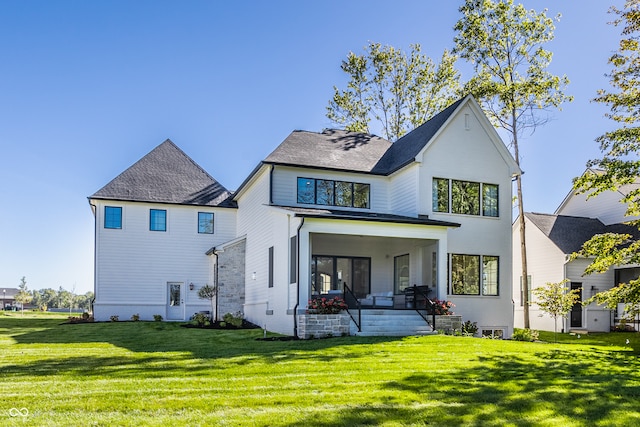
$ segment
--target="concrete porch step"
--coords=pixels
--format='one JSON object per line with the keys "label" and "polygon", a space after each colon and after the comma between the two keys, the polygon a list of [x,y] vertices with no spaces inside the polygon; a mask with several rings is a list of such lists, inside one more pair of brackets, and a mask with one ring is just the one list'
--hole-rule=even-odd
{"label": "concrete porch step", "polygon": [[[428,335],[436,333],[428,323],[418,314],[414,311],[410,310],[396,310],[370,309],[368,310],[362,310],[361,320],[361,330],[359,333],[355,324],[351,321],[350,330],[350,335],[369,336],[400,336],[423,335]],[[352,313],[355,317],[357,313]]]}

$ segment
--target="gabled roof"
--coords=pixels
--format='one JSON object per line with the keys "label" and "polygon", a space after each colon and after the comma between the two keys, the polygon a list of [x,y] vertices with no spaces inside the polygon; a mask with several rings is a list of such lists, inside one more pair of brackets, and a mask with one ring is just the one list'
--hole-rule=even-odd
{"label": "gabled roof", "polygon": [[294,131],[270,154],[265,158],[264,163],[300,166],[337,170],[344,170],[370,173],[380,159],[393,143],[371,134],[352,132],[330,129],[320,133],[305,131]]}
{"label": "gabled roof", "polygon": [[232,207],[233,205],[229,198],[230,193],[171,141],[168,139],[162,143],[91,196],[90,199],[100,199],[128,201],[213,206]]}
{"label": "gabled roof", "polygon": [[413,161],[420,152],[466,98],[463,98],[455,102],[423,124],[405,135],[392,144],[371,172],[387,175],[396,171]]}
{"label": "gabled roof", "polygon": [[630,234],[636,238],[640,238],[640,231],[638,228],[624,224],[614,224],[607,226],[603,224],[599,219],[592,218],[534,213],[525,213],[525,216],[538,228],[565,254],[570,254],[579,251],[584,243],[597,234],[612,233]]}

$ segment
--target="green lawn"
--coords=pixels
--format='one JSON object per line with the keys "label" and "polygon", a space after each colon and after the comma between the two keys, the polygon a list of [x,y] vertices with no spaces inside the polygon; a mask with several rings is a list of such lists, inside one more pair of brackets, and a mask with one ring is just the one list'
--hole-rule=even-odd
{"label": "green lawn", "polygon": [[[308,341],[256,341],[262,330],[228,331],[187,329],[171,323],[130,322],[66,325],[61,316],[0,315],[0,425],[67,426],[93,425],[142,426],[325,426],[390,425],[555,426],[640,425],[640,336],[630,333],[572,336],[558,333],[558,343],[528,343],[448,336],[393,338],[368,338],[350,337]],[[553,342],[553,332],[540,336]]]}

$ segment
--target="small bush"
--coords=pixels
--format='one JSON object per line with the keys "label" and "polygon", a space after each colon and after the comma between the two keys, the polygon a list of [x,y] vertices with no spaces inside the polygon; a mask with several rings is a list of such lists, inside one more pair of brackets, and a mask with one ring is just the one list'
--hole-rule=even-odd
{"label": "small bush", "polygon": [[154,314],[153,317],[154,321],[159,322],[161,322],[163,320],[163,316],[159,314]]}
{"label": "small bush", "polygon": [[210,319],[208,315],[204,313],[200,312],[199,313],[195,313],[191,318],[192,323],[200,327],[208,326],[210,323]]}
{"label": "small bush", "polygon": [[223,316],[223,323],[231,325],[237,328],[241,327],[243,324],[243,314],[242,312],[238,312],[234,314],[228,313]]}
{"label": "small bush", "polygon": [[539,340],[539,332],[536,330],[515,328],[512,337],[513,340],[520,341],[527,341],[531,342]]}
{"label": "small bush", "polygon": [[113,322],[118,322],[119,320],[119,316],[117,315],[114,315],[110,316],[110,321]]}
{"label": "small bush", "polygon": [[139,321],[140,319],[140,315],[138,313],[131,315],[131,320],[135,322]]}
{"label": "small bush", "polygon": [[475,336],[478,331],[478,329],[477,322],[472,322],[468,320],[462,324],[462,335],[467,336]]}

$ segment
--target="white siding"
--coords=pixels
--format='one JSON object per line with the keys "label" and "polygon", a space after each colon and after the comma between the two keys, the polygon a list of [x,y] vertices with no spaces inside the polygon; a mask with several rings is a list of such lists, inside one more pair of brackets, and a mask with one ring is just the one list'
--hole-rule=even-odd
{"label": "white siding", "polygon": [[[131,314],[141,312],[142,319],[149,320],[152,314],[159,314],[166,318],[167,282],[182,282],[187,286],[194,282],[194,291],[187,290],[185,294],[185,317],[201,309],[210,309],[207,301],[200,300],[197,296],[197,289],[210,281],[210,261],[205,253],[209,248],[235,237],[235,210],[205,207],[93,200],[96,207],[96,267],[95,276],[96,298],[96,317],[100,320],[105,320],[116,313],[123,320],[128,319]],[[104,229],[104,206],[122,206],[122,229]],[[162,209],[167,211],[167,228],[165,232],[149,230],[149,209]],[[214,212],[214,234],[199,234],[197,226],[198,212]]]}
{"label": "white siding", "polygon": [[[493,135],[488,134],[481,122],[482,118],[476,108],[468,106],[460,111],[430,144],[425,151],[419,170],[419,213],[428,215],[433,219],[458,223],[461,227],[449,230],[447,253],[499,256],[499,296],[446,296],[456,305],[455,312],[463,315],[463,320],[477,321],[479,327],[489,329],[502,328],[507,336],[511,336],[513,323],[512,280],[511,203],[512,185],[509,165],[494,143]],[[432,212],[432,181],[434,177],[492,184],[499,185],[499,218]]]}
{"label": "white siding", "polygon": [[[246,261],[245,317],[250,321],[260,326],[266,326],[269,330],[285,334],[293,334],[293,316],[288,312],[292,307],[291,287],[289,283],[289,237],[296,234],[291,232],[293,219],[280,210],[269,207],[269,193],[270,173],[269,168],[263,168],[238,199],[238,233],[247,236],[246,245]],[[274,247],[274,286],[269,288],[269,247]]]}
{"label": "white siding", "polygon": [[620,202],[621,198],[623,197],[621,193],[616,191],[607,191],[587,200],[587,195],[572,193],[568,197],[555,213],[559,215],[578,216],[593,218],[597,218],[606,225],[624,222],[634,218],[625,216],[627,205]]}
{"label": "white siding", "polygon": [[389,211],[394,214],[410,216],[417,216],[418,212],[418,201],[419,197],[418,190],[418,183],[419,177],[417,165],[411,165],[391,176],[389,187],[389,200],[390,204]]}
{"label": "white siding", "polygon": [[[531,222],[527,219],[525,224],[527,247],[527,258],[528,274],[531,278],[530,290],[543,286],[547,283],[556,283],[562,281],[564,277],[565,256],[555,244]],[[520,286],[520,278],[522,273],[519,219],[513,225],[513,293],[515,305],[514,325],[520,328],[524,327],[524,318]],[[533,302],[530,306],[530,325],[532,329],[547,330],[554,330],[553,319],[540,310],[535,303],[535,295],[531,293]],[[560,321],[558,328],[561,328]]]}

